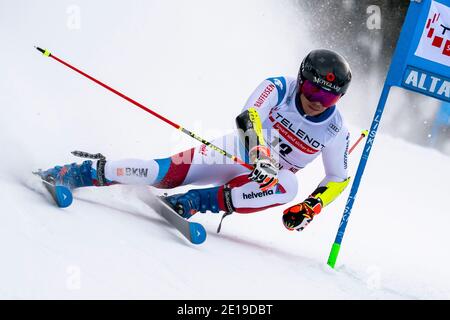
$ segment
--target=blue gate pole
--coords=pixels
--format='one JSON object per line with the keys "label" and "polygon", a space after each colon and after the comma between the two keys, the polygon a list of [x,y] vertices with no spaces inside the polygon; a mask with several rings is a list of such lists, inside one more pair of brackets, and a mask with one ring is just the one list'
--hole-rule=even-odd
{"label": "blue gate pole", "polygon": [[330,267],[334,269],[346,228],[359,187],[369,156],[381,119],[389,94],[391,86],[385,83],[383,89],[371,126],[367,140],[358,167],[346,205],[335,240],[333,245],[327,262]]}

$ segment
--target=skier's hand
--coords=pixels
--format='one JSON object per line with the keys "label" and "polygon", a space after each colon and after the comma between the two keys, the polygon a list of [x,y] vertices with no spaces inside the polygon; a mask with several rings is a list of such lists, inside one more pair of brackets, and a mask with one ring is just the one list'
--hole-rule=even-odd
{"label": "skier's hand", "polygon": [[322,200],[311,197],[302,202],[287,209],[283,212],[283,216],[282,218],[284,226],[289,230],[294,230],[301,231],[313,220],[314,216],[320,213],[322,208]]}
{"label": "skier's hand", "polygon": [[260,146],[256,146],[249,152],[250,158],[254,162],[254,167],[252,171],[249,175],[249,179],[256,182],[260,184],[261,191],[265,191],[275,186],[278,182],[278,167],[275,162],[270,156],[270,152],[269,148]]}

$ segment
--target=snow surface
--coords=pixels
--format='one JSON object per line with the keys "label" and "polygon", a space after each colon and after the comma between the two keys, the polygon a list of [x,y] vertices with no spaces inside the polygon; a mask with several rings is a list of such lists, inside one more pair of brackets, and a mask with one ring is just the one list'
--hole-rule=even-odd
{"label": "snow surface", "polygon": [[[213,214],[199,214],[192,219],[205,225],[208,232],[206,244],[192,246],[135,195],[140,188],[128,186],[76,190],[74,205],[64,210],[54,207],[46,196],[38,192],[40,185],[30,174],[31,170],[77,161],[68,153],[75,149],[104,153],[109,159],[162,157],[196,144],[171,128],[57,63],[38,54],[32,45],[50,48],[57,55],[206,138],[214,138],[233,128],[234,117],[253,89],[262,79],[274,75],[295,74],[301,57],[316,46],[291,1],[133,1],[125,6],[116,1],[78,1],[74,9],[72,1],[8,1],[0,0],[0,36],[2,43],[0,54],[1,157],[0,162],[0,299],[82,298],[195,299],[413,299],[450,298],[449,242],[450,216],[445,201],[449,195],[449,158],[434,150],[419,147],[385,135],[381,126],[350,220],[336,270],[331,270],[326,263],[349,190],[319,215],[303,233],[287,232],[280,222],[281,207],[250,215],[233,215],[225,219],[221,235],[214,233],[221,216]],[[301,201],[323,177],[322,163],[318,160],[299,174],[300,188],[297,200]],[[350,92],[341,103],[344,116],[362,105]],[[351,156],[350,167],[355,172],[361,151],[361,147]],[[80,28],[74,28],[73,11],[80,11]],[[350,124],[353,140],[359,135],[360,125]],[[390,99],[386,112],[394,109],[397,102]],[[375,105],[376,98],[364,102]]]}

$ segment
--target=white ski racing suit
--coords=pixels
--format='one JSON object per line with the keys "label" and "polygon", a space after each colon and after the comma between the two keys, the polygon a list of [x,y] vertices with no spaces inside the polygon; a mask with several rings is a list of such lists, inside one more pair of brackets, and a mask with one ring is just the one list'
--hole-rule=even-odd
{"label": "white ski racing suit", "polygon": [[[288,77],[268,78],[260,84],[251,95],[242,111],[253,109],[259,114],[265,143],[271,149],[272,155],[279,163],[280,167],[278,185],[262,193],[257,183],[248,180],[249,170],[225,157],[219,153],[203,145],[182,152],[169,158],[150,160],[131,159],[115,161],[107,161],[105,169],[105,177],[112,182],[124,184],[145,184],[166,189],[173,188],[183,185],[226,185],[231,188],[232,204],[238,213],[247,213],[260,211],[270,207],[286,204],[294,199],[299,189],[296,174],[321,154],[326,175],[318,185],[324,189],[334,183],[342,183],[348,180],[347,162],[349,142],[349,133],[337,108],[333,106],[318,116],[312,117],[305,115],[297,96],[296,79]],[[233,133],[214,140],[213,144],[244,160],[248,160],[248,153],[237,131]],[[330,195],[324,205],[330,203],[344,189],[346,185]]]}

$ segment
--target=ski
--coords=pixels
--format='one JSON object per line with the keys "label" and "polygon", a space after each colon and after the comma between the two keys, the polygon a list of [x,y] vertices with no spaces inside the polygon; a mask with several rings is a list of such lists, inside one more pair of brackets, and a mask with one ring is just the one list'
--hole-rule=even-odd
{"label": "ski", "polygon": [[50,177],[44,179],[40,173],[42,172],[40,170],[32,173],[38,176],[41,180],[45,188],[49,193],[57,206],[60,208],[64,208],[68,207],[72,204],[73,198],[72,192],[68,187],[61,185],[56,185],[54,180]]}
{"label": "ski", "polygon": [[[169,224],[175,228],[188,240],[192,243],[198,245],[203,243],[206,239],[207,234],[205,228],[200,224],[195,222],[191,222],[183,218],[175,211],[171,207],[164,199],[165,197],[154,196],[151,192],[147,192],[145,197],[141,196],[140,197],[145,203],[165,219]],[[52,177],[43,178],[40,170],[32,173],[38,176],[45,188],[51,196],[55,203],[60,208],[65,208],[71,205],[73,200],[73,196],[70,188],[62,185],[57,185]],[[149,193],[151,196],[150,200],[148,197]]]}
{"label": "ski", "polygon": [[187,220],[182,217],[175,211],[171,207],[164,199],[164,196],[160,197],[152,195],[152,199],[149,200],[146,196],[146,199],[140,198],[153,209],[175,228],[188,240],[192,243],[198,245],[203,243],[206,239],[207,234],[205,228],[200,224],[195,222],[191,222]]}

